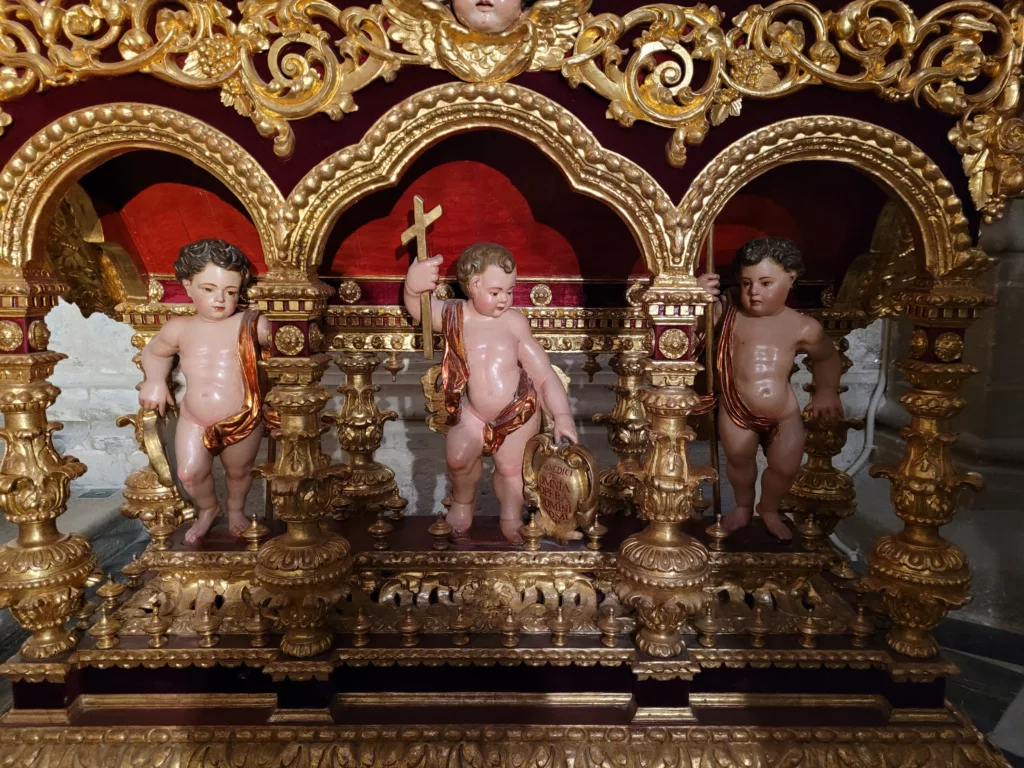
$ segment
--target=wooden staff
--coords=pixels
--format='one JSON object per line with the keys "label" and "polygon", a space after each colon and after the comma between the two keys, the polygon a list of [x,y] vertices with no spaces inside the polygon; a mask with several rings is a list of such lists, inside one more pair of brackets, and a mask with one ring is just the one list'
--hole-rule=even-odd
{"label": "wooden staff", "polygon": [[[424,213],[424,202],[422,197],[416,195],[413,200],[414,204],[414,224],[402,233],[401,240],[403,247],[415,238],[417,246],[416,261],[423,261],[428,258],[427,237],[427,228],[433,224],[443,214],[440,204],[429,212]],[[432,292],[426,291],[421,294],[421,320],[424,357],[428,359],[433,359],[433,329],[431,304]]]}
{"label": "wooden staff", "polygon": [[[718,520],[721,513],[721,485],[718,473],[720,468],[719,464],[717,422],[716,417],[717,407],[713,407],[709,412],[709,444],[711,465],[717,475],[712,483],[713,505],[713,512]],[[707,392],[709,396],[714,396],[714,368],[715,364],[714,335],[715,320],[714,315],[715,302],[711,301],[707,305],[705,315],[705,334],[706,376]],[[714,254],[714,221],[712,223],[707,236],[705,247],[706,253],[706,273],[715,273]]]}

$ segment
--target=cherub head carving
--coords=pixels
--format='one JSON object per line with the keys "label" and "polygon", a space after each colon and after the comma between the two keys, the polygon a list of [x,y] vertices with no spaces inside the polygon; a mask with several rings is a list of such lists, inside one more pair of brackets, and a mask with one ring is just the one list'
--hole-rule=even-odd
{"label": "cherub head carving", "polygon": [[532,4],[532,0],[451,0],[454,12],[459,22],[471,30],[491,34],[495,34],[503,32],[510,28],[519,18],[523,11]]}
{"label": "cherub head carving", "polygon": [[254,271],[251,262],[239,248],[219,239],[210,238],[197,241],[182,247],[174,264],[175,274],[194,304],[200,318],[213,321],[225,319],[233,314],[239,302],[244,300],[246,290],[252,282]]}
{"label": "cherub head carving", "polygon": [[802,256],[796,243],[789,239],[777,237],[764,237],[748,241],[738,250],[733,267],[740,286],[741,302],[745,310],[752,316],[768,316],[777,314],[784,309],[789,292],[796,279],[804,273],[805,268]]}
{"label": "cherub head carving", "polygon": [[475,309],[480,314],[489,317],[496,317],[512,305],[514,288],[517,277],[516,265],[511,252],[502,246],[492,243],[482,242],[467,247],[460,256],[457,263],[457,276],[460,284]]}

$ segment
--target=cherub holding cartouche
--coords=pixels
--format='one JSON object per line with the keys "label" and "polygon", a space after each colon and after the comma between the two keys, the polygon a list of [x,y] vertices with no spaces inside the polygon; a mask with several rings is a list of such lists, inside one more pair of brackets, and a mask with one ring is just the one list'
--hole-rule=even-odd
{"label": "cherub holding cartouche", "polygon": [[[842,360],[818,321],[785,306],[789,290],[805,268],[797,245],[785,238],[765,237],[747,242],[738,252],[733,266],[739,281],[739,303],[720,292],[718,275],[710,272],[698,278],[699,285],[715,297],[715,320],[722,322],[718,337],[717,366],[720,385],[719,432],[727,458],[727,476],[734,492],[736,509],[722,521],[728,530],[734,531],[748,524],[754,511],[757,448],[762,445],[768,463],[761,480],[761,497],[757,509],[768,530],[779,539],[792,539],[792,533],[779,517],[779,504],[793,482],[804,453],[804,415],[827,422],[843,417],[839,393]],[[794,360],[798,353],[806,353],[812,364],[814,391],[802,415],[789,380]]]}
{"label": "cherub holding cartouche", "polygon": [[[565,438],[574,443],[578,440],[566,393],[543,348],[533,337],[526,317],[512,306],[517,273],[514,258],[506,248],[492,243],[477,243],[464,250],[457,263],[457,277],[469,300],[431,301],[433,329],[443,333],[446,345],[442,366],[442,383],[449,426],[446,454],[452,502],[447,519],[458,534],[466,535],[472,523],[484,455],[494,458],[494,492],[499,501],[501,531],[510,542],[519,543],[523,503],[523,460],[526,444],[540,430],[540,407],[553,416],[555,442]],[[436,288],[442,256],[412,263],[405,278],[404,304],[415,322],[420,322],[420,294]]]}
{"label": "cherub holding cartouche", "polygon": [[242,250],[219,239],[205,239],[183,247],[174,265],[175,274],[195,306],[195,316],[170,318],[141,354],[145,379],[138,398],[142,406],[164,414],[167,405],[176,406],[166,382],[177,354],[186,385],[175,435],[178,479],[197,504],[198,517],[185,535],[186,545],[199,544],[220,513],[212,471],[214,456],[219,456],[226,474],[228,530],[239,537],[248,525],[243,509],[252,483],[252,471],[262,435],[263,405],[258,363],[270,341],[270,322],[255,309],[235,312],[253,278],[254,269]]}

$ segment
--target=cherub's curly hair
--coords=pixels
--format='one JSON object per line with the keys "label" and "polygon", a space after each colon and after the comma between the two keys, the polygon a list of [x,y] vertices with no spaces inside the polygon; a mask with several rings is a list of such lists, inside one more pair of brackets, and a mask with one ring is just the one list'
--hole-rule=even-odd
{"label": "cherub's curly hair", "polygon": [[178,258],[174,264],[175,276],[180,281],[191,279],[211,263],[223,269],[241,274],[240,299],[245,297],[247,288],[253,283],[254,269],[248,258],[238,247],[220,239],[210,238],[190,243],[180,249]]}
{"label": "cherub's curly hair", "polygon": [[790,239],[778,237],[762,237],[747,242],[738,250],[733,265],[734,272],[738,276],[743,267],[755,266],[765,259],[772,261],[788,272],[794,273],[798,278],[804,274],[805,267],[802,255],[796,243]]}
{"label": "cherub's curly hair", "polygon": [[506,274],[510,274],[517,268],[512,254],[509,250],[498,244],[486,242],[480,242],[467,247],[461,254],[457,262],[457,277],[464,293],[469,296],[469,281],[473,276],[483,274],[489,266],[499,266]]}

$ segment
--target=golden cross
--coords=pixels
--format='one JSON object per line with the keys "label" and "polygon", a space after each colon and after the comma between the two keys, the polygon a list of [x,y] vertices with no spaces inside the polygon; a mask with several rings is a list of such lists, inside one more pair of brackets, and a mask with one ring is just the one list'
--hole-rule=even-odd
{"label": "golden cross", "polygon": [[[427,239],[427,228],[442,216],[442,209],[440,205],[428,212],[424,213],[424,200],[418,195],[413,197],[414,208],[414,224],[401,234],[402,245],[406,245],[415,238],[417,246],[416,261],[423,261],[428,258]],[[424,356],[428,359],[433,359],[433,334],[431,304],[432,292],[423,292],[421,296],[421,323],[422,327]]]}

